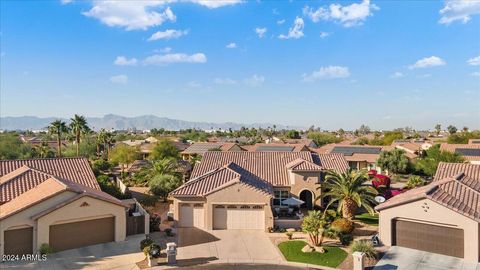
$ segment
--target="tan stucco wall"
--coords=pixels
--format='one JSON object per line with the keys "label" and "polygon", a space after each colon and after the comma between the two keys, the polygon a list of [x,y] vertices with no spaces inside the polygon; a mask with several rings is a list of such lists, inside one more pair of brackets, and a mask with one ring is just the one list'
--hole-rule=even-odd
{"label": "tan stucco wall", "polygon": [[[115,241],[121,241],[125,240],[126,234],[126,215],[124,207],[89,197],[83,197],[44,216],[35,221],[31,217],[48,209],[72,198],[78,194],[66,191],[58,195],[14,215],[4,220],[0,221],[0,251],[3,255],[4,249],[3,235],[5,230],[17,228],[25,226],[33,226],[33,247],[34,253],[44,243],[49,243],[49,226],[53,224],[57,224],[91,219],[111,216],[115,216]],[[90,205],[87,207],[79,207],[84,201]]]}
{"label": "tan stucco wall", "polygon": [[319,183],[320,179],[320,172],[290,172],[290,177],[293,178],[292,184],[290,188],[290,192],[293,197],[300,198],[300,193],[304,190],[308,190],[313,192],[313,196],[314,204],[315,205],[321,206],[321,200],[314,200],[321,195],[321,190],[316,188],[320,187]]}
{"label": "tan stucco wall", "polygon": [[4,231],[11,229],[19,228],[28,226],[33,228],[33,250],[35,251],[38,245],[36,240],[38,232],[37,227],[37,222],[31,219],[31,217],[50,208],[63,202],[77,195],[77,194],[72,192],[66,191],[24,210],[5,219],[0,221],[0,255],[4,255]]}
{"label": "tan stucco wall", "polygon": [[[464,253],[466,261],[478,262],[479,258],[479,223],[473,220],[447,208],[428,199],[421,200],[380,211],[379,218],[379,230],[380,238],[384,245],[388,246],[392,246],[392,223],[394,219],[400,219],[420,222],[424,222],[436,225],[448,226],[458,228],[464,230]],[[428,205],[428,209],[424,207]]]}

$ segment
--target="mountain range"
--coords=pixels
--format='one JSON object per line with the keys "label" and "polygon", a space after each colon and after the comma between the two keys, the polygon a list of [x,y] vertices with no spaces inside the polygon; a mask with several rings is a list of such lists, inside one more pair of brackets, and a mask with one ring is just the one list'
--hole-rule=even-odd
{"label": "mountain range", "polygon": [[[228,130],[230,128],[236,131],[242,127],[252,128],[251,127],[259,128],[260,127],[264,128],[273,127],[275,124],[267,123],[261,123],[245,124],[229,122],[220,123],[202,122],[186,121],[151,115],[147,115],[132,117],[126,117],[112,114],[108,114],[102,117],[87,117],[88,124],[92,129],[97,130],[102,128],[120,130],[134,129],[141,130],[149,130],[155,128],[163,128],[167,130],[178,130],[192,128],[205,130],[216,129]],[[69,123],[69,119],[50,117],[22,116],[15,116],[11,117],[0,117],[0,129],[5,130],[44,130],[53,121],[57,119],[61,119]],[[282,125],[276,125],[276,129],[300,129],[300,127],[293,127]]]}

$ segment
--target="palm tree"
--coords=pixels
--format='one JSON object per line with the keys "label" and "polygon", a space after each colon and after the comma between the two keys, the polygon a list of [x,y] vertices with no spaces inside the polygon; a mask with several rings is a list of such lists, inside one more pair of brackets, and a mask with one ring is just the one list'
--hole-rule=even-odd
{"label": "palm tree", "polygon": [[328,197],[330,200],[326,208],[327,210],[333,203],[338,202],[337,212],[341,212],[343,217],[349,219],[353,219],[356,209],[359,207],[364,207],[369,213],[373,214],[374,212],[373,206],[375,205],[375,200],[374,198],[378,192],[371,186],[364,185],[367,180],[368,182],[368,175],[367,170],[363,169],[358,171],[351,170],[347,172],[341,173],[329,170],[325,178],[325,181],[319,189],[322,189],[327,192],[322,194],[322,197]]}
{"label": "palm tree", "polygon": [[57,137],[57,153],[58,157],[61,157],[62,156],[61,149],[62,143],[61,145],[62,137],[62,133],[66,133],[68,132],[68,128],[65,122],[61,120],[56,120],[52,122],[51,122],[48,128],[50,134],[55,134]]}
{"label": "palm tree", "polygon": [[52,152],[51,153],[51,149],[47,141],[42,141],[42,143],[36,146],[35,147],[34,149],[36,154],[41,158],[45,158],[49,157]]}
{"label": "palm tree", "polygon": [[90,130],[90,128],[89,128],[85,117],[75,114],[73,118],[71,118],[70,128],[73,133],[74,133],[76,144],[76,149],[77,157],[79,154],[79,148],[81,137],[81,135],[87,134]]}
{"label": "palm tree", "polygon": [[107,159],[109,158],[110,154],[110,147],[115,141],[114,134],[111,132],[110,132],[103,130],[103,133],[101,130],[101,139],[104,145],[104,149],[106,150],[107,155]]}

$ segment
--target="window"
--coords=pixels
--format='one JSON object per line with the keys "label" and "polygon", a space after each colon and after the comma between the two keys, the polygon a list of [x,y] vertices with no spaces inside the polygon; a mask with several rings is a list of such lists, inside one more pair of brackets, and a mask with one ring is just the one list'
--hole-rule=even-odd
{"label": "window", "polygon": [[283,205],[282,202],[284,200],[289,198],[289,191],[287,190],[275,190],[274,193],[273,205],[280,206],[278,205]]}

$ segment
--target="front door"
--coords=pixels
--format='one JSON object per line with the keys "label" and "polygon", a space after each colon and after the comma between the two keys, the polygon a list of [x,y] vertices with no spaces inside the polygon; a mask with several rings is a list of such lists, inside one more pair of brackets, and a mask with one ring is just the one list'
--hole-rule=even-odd
{"label": "front door", "polygon": [[311,191],[307,190],[302,190],[300,194],[300,200],[304,201],[305,203],[301,205],[301,208],[312,209],[313,209],[313,195]]}

